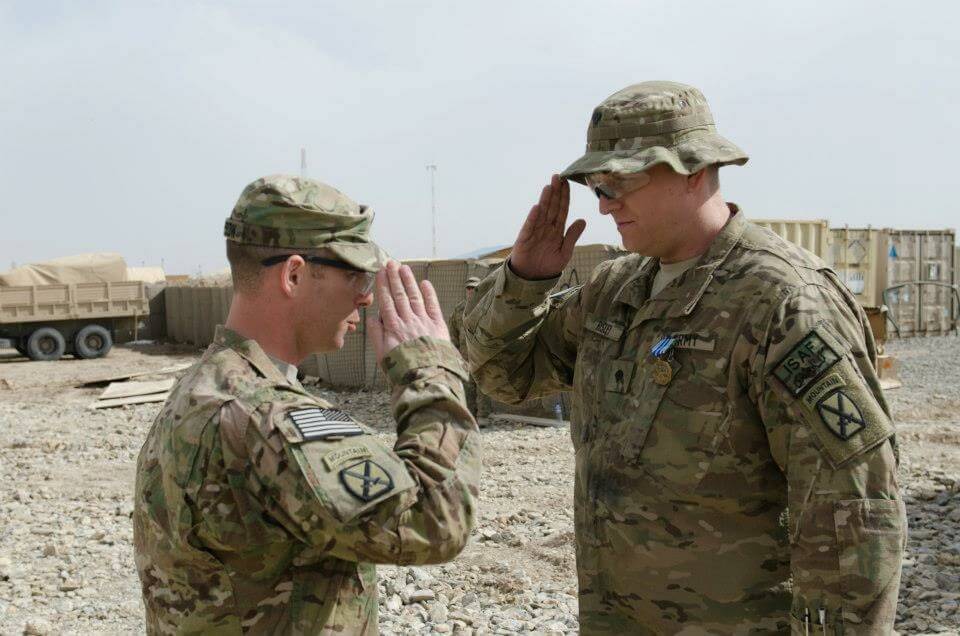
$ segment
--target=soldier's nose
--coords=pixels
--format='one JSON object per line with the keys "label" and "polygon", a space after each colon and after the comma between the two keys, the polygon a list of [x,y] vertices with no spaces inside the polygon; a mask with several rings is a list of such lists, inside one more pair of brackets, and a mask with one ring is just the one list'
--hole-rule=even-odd
{"label": "soldier's nose", "polygon": [[609,199],[605,197],[600,197],[598,200],[598,209],[601,215],[605,215],[609,214],[618,207],[616,199]]}

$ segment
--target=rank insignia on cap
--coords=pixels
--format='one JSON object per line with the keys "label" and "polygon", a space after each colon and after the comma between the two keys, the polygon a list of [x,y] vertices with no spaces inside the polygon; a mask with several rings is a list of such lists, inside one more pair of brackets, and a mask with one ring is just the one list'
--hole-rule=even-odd
{"label": "rank insignia on cap", "polygon": [[349,437],[363,434],[362,430],[352,418],[344,412],[337,409],[328,409],[316,407],[312,407],[289,412],[289,416],[294,425],[305,441],[321,439]]}
{"label": "rank insignia on cap", "polygon": [[866,423],[859,408],[843,390],[837,390],[824,397],[816,406],[822,421],[835,436],[844,441],[848,440],[866,427]]}
{"label": "rank insignia on cap", "polygon": [[774,368],[773,373],[786,387],[794,397],[798,397],[818,378],[828,369],[841,359],[840,357],[814,329],[806,335]]}
{"label": "rank insignia on cap", "polygon": [[369,502],[390,491],[394,488],[394,481],[387,471],[374,461],[366,459],[355,463],[341,470],[339,474],[340,480],[347,492],[356,498],[364,502]]}

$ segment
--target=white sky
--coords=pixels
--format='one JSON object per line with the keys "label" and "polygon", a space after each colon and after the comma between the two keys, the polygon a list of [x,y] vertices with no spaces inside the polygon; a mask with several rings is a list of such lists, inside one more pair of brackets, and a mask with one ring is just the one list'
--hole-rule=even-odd
{"label": "white sky", "polygon": [[[710,100],[720,131],[750,153],[750,164],[722,170],[724,194],[755,218],[828,218],[833,225],[941,228],[960,225],[953,195],[960,101],[960,43],[954,34],[958,4],[932,1],[709,2],[705,1],[477,2],[53,2],[0,2],[0,267],[86,251],[119,251],[131,265],[164,265],[169,273],[209,272],[226,266],[221,227],[243,185],[266,173],[299,172],[299,149],[308,148],[308,175],[328,182],[378,212],[373,236],[397,258],[431,255],[429,163],[436,163],[441,256],[454,256],[483,247],[510,243],[545,180],[581,154],[590,111],[608,94],[643,79],[669,79],[697,85]],[[589,221],[583,242],[619,242],[613,223],[597,214],[594,197],[577,186],[571,212]]]}

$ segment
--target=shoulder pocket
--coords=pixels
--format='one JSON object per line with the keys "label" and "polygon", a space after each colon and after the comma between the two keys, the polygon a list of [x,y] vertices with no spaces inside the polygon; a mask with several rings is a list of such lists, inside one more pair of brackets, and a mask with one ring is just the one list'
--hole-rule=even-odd
{"label": "shoulder pocket", "polygon": [[342,522],[348,521],[372,509],[385,500],[415,487],[416,483],[409,474],[404,463],[387,447],[373,436],[366,433],[335,439],[306,440],[298,429],[282,421],[291,422],[286,413],[277,426],[283,435],[291,455],[297,463],[315,496]]}
{"label": "shoulder pocket", "polygon": [[871,449],[894,434],[893,424],[854,362],[850,347],[834,334],[827,324],[819,324],[799,342],[770,372],[775,378],[771,382],[800,417],[813,431],[831,466],[835,468]]}

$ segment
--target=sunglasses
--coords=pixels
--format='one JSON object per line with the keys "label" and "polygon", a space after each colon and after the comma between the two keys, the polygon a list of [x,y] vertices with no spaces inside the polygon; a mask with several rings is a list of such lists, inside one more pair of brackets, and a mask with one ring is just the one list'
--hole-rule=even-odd
{"label": "sunglasses", "polygon": [[[375,273],[362,270],[342,261],[316,256],[299,255],[307,262],[331,267],[349,272],[354,290],[361,295],[368,295],[373,291],[375,283],[376,277]],[[262,260],[261,265],[266,267],[285,262],[287,259],[296,254],[286,254],[273,256]]]}
{"label": "sunglasses", "polygon": [[598,199],[605,198],[610,200],[617,199],[642,188],[650,183],[652,177],[646,172],[625,175],[610,173],[597,173],[586,175],[584,179],[587,186],[594,192]]}

